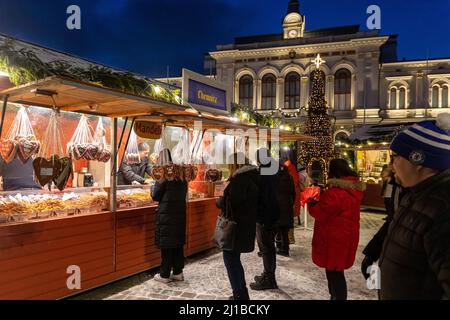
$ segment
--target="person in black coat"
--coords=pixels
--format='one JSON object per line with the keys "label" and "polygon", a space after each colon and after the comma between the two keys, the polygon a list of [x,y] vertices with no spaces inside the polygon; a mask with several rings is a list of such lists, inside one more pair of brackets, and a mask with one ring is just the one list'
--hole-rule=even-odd
{"label": "person in black coat", "polygon": [[128,165],[125,160],[121,165],[118,176],[118,185],[130,185],[134,182],[141,184],[149,184],[150,180],[145,178],[146,172],[150,177],[152,168],[149,161],[148,157],[150,148],[146,142],[142,142],[138,144],[138,149],[141,161],[140,163]]}
{"label": "person in black coat", "polygon": [[408,189],[403,188],[396,182],[395,177],[391,180],[392,188],[392,197],[388,200],[391,200],[386,204],[387,208],[387,214],[385,222],[377,232],[368,243],[361,253],[365,254],[361,264],[361,271],[366,280],[370,275],[367,269],[377,261],[378,261],[381,254],[383,243],[385,239],[388,232],[389,226],[393,218],[394,212],[398,209],[401,199],[408,193]]}
{"label": "person in black coat", "polygon": [[379,261],[380,275],[380,299],[404,300],[431,299],[450,299],[450,114],[438,114],[437,120],[431,120],[419,122],[401,132],[395,137],[390,146],[394,172],[399,183],[410,190],[402,200],[398,209],[394,214],[384,241]]}
{"label": "person in black coat", "polygon": [[[275,234],[275,224],[280,216],[280,208],[277,197],[278,191],[278,178],[277,180],[278,165],[273,158],[269,156],[269,150],[265,149],[259,149],[257,155],[258,162],[260,165],[260,182],[258,202],[258,209],[256,230],[258,247],[262,255],[264,270],[260,276],[255,276],[255,281],[249,285],[254,290],[259,290],[274,289],[278,288],[275,277],[276,263]],[[274,167],[277,169],[272,172],[269,168]]]}
{"label": "person in black coat", "polygon": [[277,245],[278,248],[277,253],[284,256],[289,256],[289,230],[293,228],[294,206],[294,202],[296,195],[294,181],[289,173],[288,169],[285,165],[281,165],[277,175],[278,181],[278,189],[277,195],[280,211],[280,217],[276,224],[277,240],[278,238]]}
{"label": "person in black coat", "polygon": [[229,183],[224,191],[224,195],[217,200],[217,207],[222,210],[222,215],[236,222],[236,229],[233,250],[223,250],[223,257],[229,280],[233,291],[233,296],[229,299],[240,300],[250,300],[246,284],[244,270],[240,258],[241,253],[248,253],[253,251],[255,246],[257,205],[258,201],[259,175],[257,167],[250,165],[248,159],[245,159],[243,164],[239,163],[238,159],[244,158],[234,154],[228,163],[233,163],[230,167],[230,174]]}
{"label": "person in black coat", "polygon": [[[184,255],[183,248],[186,238],[186,205],[188,186],[187,181],[172,180],[174,181],[163,180],[155,183],[152,189],[152,197],[158,204],[156,219],[155,244],[160,248],[162,261],[161,262],[160,273],[155,276],[154,280],[165,283],[167,283],[173,280],[179,281],[183,281]],[[171,159],[169,150],[166,149],[162,151],[168,153],[168,159]]]}

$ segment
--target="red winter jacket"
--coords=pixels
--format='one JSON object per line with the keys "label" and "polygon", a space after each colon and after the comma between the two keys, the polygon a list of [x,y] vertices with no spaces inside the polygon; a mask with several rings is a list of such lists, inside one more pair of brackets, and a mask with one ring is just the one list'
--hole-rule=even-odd
{"label": "red winter jacket", "polygon": [[357,177],[344,177],[340,179],[330,179],[328,182],[329,188],[321,195],[320,200],[317,204],[308,207],[310,213],[315,219],[314,231],[312,243],[312,258],[314,263],[318,266],[329,270],[342,271],[351,267],[354,262],[359,240],[359,235],[360,207],[365,187],[363,183],[359,182]]}
{"label": "red winter jacket", "polygon": [[294,208],[294,217],[300,216],[301,200],[300,179],[299,175],[295,166],[290,160],[287,160],[284,164],[288,169],[288,171],[292,178],[294,182],[295,191]]}

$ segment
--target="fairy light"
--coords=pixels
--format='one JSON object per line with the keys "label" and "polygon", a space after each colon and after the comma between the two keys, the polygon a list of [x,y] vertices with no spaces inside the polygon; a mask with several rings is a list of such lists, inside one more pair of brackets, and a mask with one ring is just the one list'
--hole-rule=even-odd
{"label": "fairy light", "polygon": [[159,86],[155,86],[154,89],[155,93],[159,95],[162,91],[162,88]]}
{"label": "fairy light", "polygon": [[[325,84],[323,72],[317,69],[312,72],[313,76],[313,81],[312,92],[309,104],[308,116],[305,127],[305,134],[317,138],[311,142],[306,142],[302,144],[302,150],[301,161],[304,166],[309,165],[314,159],[318,159],[326,163],[333,157],[334,145],[332,134],[331,121],[327,113],[326,102],[324,98],[325,88]],[[320,66],[324,61],[318,55],[316,59],[316,66]]]}

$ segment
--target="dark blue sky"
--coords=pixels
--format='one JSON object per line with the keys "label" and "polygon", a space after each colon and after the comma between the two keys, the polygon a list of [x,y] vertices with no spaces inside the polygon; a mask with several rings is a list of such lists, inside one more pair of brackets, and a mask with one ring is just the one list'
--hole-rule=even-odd
{"label": "dark blue sky", "polygon": [[[203,53],[214,50],[217,44],[232,43],[235,36],[240,36],[282,32],[281,21],[286,13],[288,0],[95,0],[0,0],[0,32],[43,45],[71,53],[109,65],[152,76],[165,76],[168,64],[172,75],[179,75],[183,66],[201,73]],[[382,12],[382,34],[399,34],[399,58],[415,59],[427,57],[427,47],[430,58],[450,57],[450,0],[339,0],[300,0],[300,10],[306,17],[306,30],[354,24],[359,24],[365,29],[367,7],[372,4],[380,5]],[[82,31],[69,31],[66,27],[66,7],[72,4],[80,5],[82,13]]]}

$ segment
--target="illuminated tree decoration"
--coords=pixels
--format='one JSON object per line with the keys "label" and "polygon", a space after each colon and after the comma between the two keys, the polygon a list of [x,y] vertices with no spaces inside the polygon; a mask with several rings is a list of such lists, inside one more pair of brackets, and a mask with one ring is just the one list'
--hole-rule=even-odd
{"label": "illuminated tree decoration", "polygon": [[[327,114],[326,102],[324,97],[325,89],[324,74],[319,68],[324,61],[318,56],[314,61],[316,65],[316,69],[312,72],[313,76],[312,91],[309,103],[308,115],[305,127],[305,134],[316,138],[315,141],[302,143],[302,149],[299,160],[304,166],[308,166],[319,159],[323,160],[322,163],[327,163],[333,156],[333,152],[334,148],[332,127],[330,118]],[[322,176],[325,177],[327,169],[326,166],[322,166]]]}

